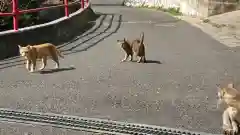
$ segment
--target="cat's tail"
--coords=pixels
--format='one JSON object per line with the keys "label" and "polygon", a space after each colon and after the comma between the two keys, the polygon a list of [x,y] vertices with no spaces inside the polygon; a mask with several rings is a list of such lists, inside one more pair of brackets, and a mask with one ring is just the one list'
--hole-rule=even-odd
{"label": "cat's tail", "polygon": [[141,35],[140,40],[140,44],[143,44],[144,38],[144,32],[142,32]]}
{"label": "cat's tail", "polygon": [[61,53],[56,47],[55,49],[57,54],[62,58],[64,58],[64,57]]}

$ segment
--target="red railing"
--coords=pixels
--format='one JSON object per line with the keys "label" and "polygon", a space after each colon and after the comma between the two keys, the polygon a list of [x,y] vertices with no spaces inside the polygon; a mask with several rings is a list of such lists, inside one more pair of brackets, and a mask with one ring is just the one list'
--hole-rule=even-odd
{"label": "red railing", "polygon": [[12,0],[12,12],[10,13],[4,13],[0,12],[0,16],[13,16],[13,29],[17,31],[18,29],[18,16],[22,14],[36,12],[43,10],[45,10],[58,7],[64,7],[65,9],[65,16],[68,17],[69,17],[69,6],[77,3],[82,2],[80,3],[81,7],[79,8],[85,8],[85,2],[88,3],[89,3],[89,0],[80,0],[76,2],[71,2],[69,5],[68,0],[64,0],[64,4],[62,4],[55,6],[51,6],[38,8],[32,9],[23,10],[19,10],[17,4],[18,6],[18,0]]}

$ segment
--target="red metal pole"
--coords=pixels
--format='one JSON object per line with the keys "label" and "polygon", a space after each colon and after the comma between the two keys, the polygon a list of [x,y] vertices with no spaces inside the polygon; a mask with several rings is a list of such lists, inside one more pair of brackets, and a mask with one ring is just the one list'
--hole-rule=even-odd
{"label": "red metal pole", "polygon": [[18,0],[12,0],[12,6],[13,20],[13,24],[14,30],[18,30]]}
{"label": "red metal pole", "polygon": [[81,0],[81,5],[83,9],[85,5],[84,4],[84,0]]}
{"label": "red metal pole", "polygon": [[65,10],[65,16],[67,16],[68,18],[69,14],[68,3],[68,0],[64,0]]}

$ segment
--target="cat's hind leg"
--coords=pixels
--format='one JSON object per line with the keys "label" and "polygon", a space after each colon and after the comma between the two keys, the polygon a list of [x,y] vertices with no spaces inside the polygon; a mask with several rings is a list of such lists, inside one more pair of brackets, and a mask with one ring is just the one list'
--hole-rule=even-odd
{"label": "cat's hind leg", "polygon": [[42,65],[40,69],[38,70],[42,70],[46,67],[47,61],[47,57],[45,56],[43,57],[42,58]]}

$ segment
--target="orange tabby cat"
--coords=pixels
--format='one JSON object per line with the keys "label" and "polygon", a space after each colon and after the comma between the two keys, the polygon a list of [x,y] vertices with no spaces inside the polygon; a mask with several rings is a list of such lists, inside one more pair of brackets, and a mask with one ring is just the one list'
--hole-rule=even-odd
{"label": "orange tabby cat", "polygon": [[[20,55],[23,56],[27,60],[26,64],[26,68],[31,72],[33,72],[34,71],[36,67],[36,63],[37,59],[41,59],[42,61],[42,67],[38,70],[43,70],[46,66],[47,62],[47,58],[49,55],[52,59],[52,60],[56,62],[56,68],[59,68],[59,63],[58,56],[64,58],[54,45],[50,43],[43,43],[45,44],[33,45],[35,46],[29,45],[25,46],[27,47],[23,47],[19,45],[18,44]],[[31,70],[30,68],[31,65]]]}

